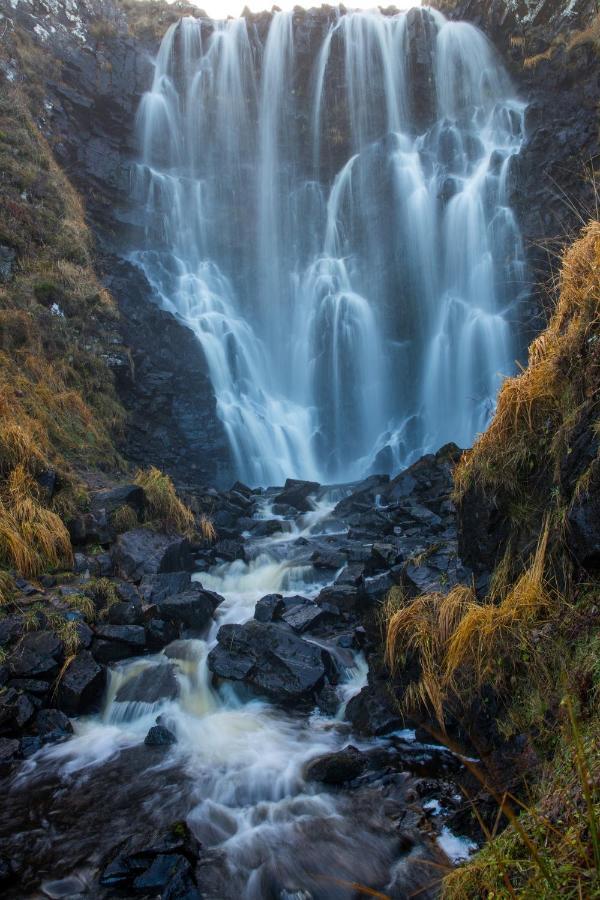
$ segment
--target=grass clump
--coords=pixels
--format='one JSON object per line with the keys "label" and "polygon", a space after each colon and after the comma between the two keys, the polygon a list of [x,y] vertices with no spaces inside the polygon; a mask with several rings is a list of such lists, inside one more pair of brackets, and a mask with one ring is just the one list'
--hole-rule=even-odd
{"label": "grass clump", "polygon": [[135,483],[144,489],[146,497],[146,514],[148,522],[159,526],[167,531],[192,536],[195,532],[194,514],[178,497],[171,478],[153,466],[145,470],[138,470],[135,477]]}
{"label": "grass clump", "polygon": [[594,221],[585,228],[581,237],[563,255],[558,302],[547,328],[530,346],[528,366],[521,374],[506,380],[499,394],[495,417],[486,432],[479,436],[472,450],[463,455],[454,473],[456,498],[458,503],[470,488],[477,487],[487,494],[501,493],[519,502],[532,504],[531,493],[536,495],[532,505],[549,505],[555,494],[560,492],[560,464],[568,447],[570,435],[590,401],[597,398],[600,379],[600,222]]}
{"label": "grass clump", "polygon": [[64,524],[60,518],[41,503],[39,489],[34,480],[26,471],[22,465],[18,465],[9,475],[3,488],[0,492],[0,564],[13,567],[26,576],[36,576],[46,569],[72,564],[72,553],[70,539]]}
{"label": "grass clump", "polygon": [[0,607],[10,603],[13,598],[15,587],[14,579],[9,572],[0,569]]}
{"label": "grass clump", "polygon": [[111,523],[118,535],[138,527],[140,523],[136,512],[130,504],[126,504],[117,508],[111,517]]}

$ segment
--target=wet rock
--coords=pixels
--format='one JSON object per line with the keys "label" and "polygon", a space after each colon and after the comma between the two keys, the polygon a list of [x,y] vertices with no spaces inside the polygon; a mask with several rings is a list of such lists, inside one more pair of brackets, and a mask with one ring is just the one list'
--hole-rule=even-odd
{"label": "wet rock", "polygon": [[73,733],[73,728],[69,719],[63,712],[57,709],[42,709],[37,712],[33,724],[33,728],[36,734],[41,738],[43,742],[51,742],[65,738]]}
{"label": "wet rock", "polygon": [[194,571],[194,561],[189,541],[180,537],[153,532],[147,529],[135,529],[119,536],[111,554],[118,574],[134,581],[141,581],[144,575],[186,571]]}
{"label": "wet rock", "polygon": [[[10,769],[11,765],[19,759],[20,751],[20,744],[18,740],[13,738],[0,737],[0,773]],[[2,884],[1,869],[0,870],[0,885]]]}
{"label": "wet rock", "polygon": [[341,785],[353,780],[362,774],[367,766],[367,756],[353,746],[349,745],[340,751],[324,754],[310,761],[305,768],[304,775],[308,781],[315,781],[330,785]]}
{"label": "wet rock", "polygon": [[108,613],[108,622],[112,625],[124,626],[131,625],[140,625],[143,621],[144,617],[141,602],[118,602],[110,606]]}
{"label": "wet rock", "polygon": [[178,822],[161,835],[126,840],[113,850],[103,868],[100,877],[100,885],[125,895],[138,894],[161,897],[161,900],[200,900],[193,869],[199,854],[199,845],[184,822]]}
{"label": "wet rock", "polygon": [[285,626],[275,623],[262,623],[251,620],[243,625],[223,625],[218,634],[218,644],[210,653],[208,659],[209,668],[217,678],[241,682],[278,703],[287,704],[310,700],[323,684],[327,668],[331,666],[329,655],[319,647],[300,638]]}
{"label": "wet rock", "polygon": [[341,551],[323,549],[319,549],[314,552],[311,557],[311,562],[315,568],[336,571],[346,564],[346,557]]}
{"label": "wet rock", "polygon": [[275,501],[280,504],[284,504],[292,507],[301,512],[309,512],[313,507],[308,498],[315,495],[318,491],[320,487],[319,483],[294,479],[287,479],[285,483],[283,491],[276,496]]}
{"label": "wet rock", "polygon": [[216,593],[202,589],[201,585],[196,583],[188,590],[182,593],[171,595],[160,601],[153,608],[153,615],[166,621],[174,623],[181,627],[199,631],[205,628],[212,618],[214,611],[223,599]]}
{"label": "wet rock", "polygon": [[125,484],[106,490],[99,491],[92,495],[91,502],[91,507],[92,511],[99,510],[104,510],[109,516],[118,509],[126,505],[131,507],[139,516],[143,515],[145,509],[146,501],[145,492],[143,488],[135,484]]}
{"label": "wet rock", "polygon": [[51,687],[50,682],[36,679],[15,678],[9,681],[9,686],[32,695],[42,698],[47,695]]}
{"label": "wet rock", "polygon": [[92,654],[98,662],[106,664],[135,656],[143,652],[146,647],[146,632],[142,626],[130,625],[118,625],[108,624],[96,627],[96,634],[92,643]]}
{"label": "wet rock", "polygon": [[302,633],[309,630],[325,618],[327,612],[312,601],[307,601],[303,604],[298,604],[284,611],[280,618],[297,633]]}
{"label": "wet rock", "polygon": [[403,721],[394,698],[385,682],[375,681],[367,685],[355,696],[351,698],[346,707],[345,717],[358,733],[373,736],[379,736],[403,727]]}
{"label": "wet rock", "polygon": [[596,466],[588,489],[580,493],[575,499],[569,511],[568,518],[568,530],[567,541],[569,549],[576,561],[585,569],[596,572],[600,569],[600,466]]}
{"label": "wet rock", "polygon": [[160,725],[155,725],[150,728],[144,742],[146,746],[156,746],[160,747],[167,746],[177,743],[177,739],[174,733],[164,726]]}
{"label": "wet rock", "polygon": [[180,690],[173,665],[162,663],[155,666],[149,666],[125,682],[119,689],[115,698],[117,702],[142,702],[150,704],[165,700],[173,700],[178,697]]}
{"label": "wet rock", "polygon": [[140,582],[139,589],[140,594],[146,603],[158,603],[170,596],[184,592],[190,588],[192,584],[191,575],[190,571],[181,571],[149,575],[145,575]]}
{"label": "wet rock", "polygon": [[0,693],[0,734],[13,734],[23,728],[30,720],[33,716],[36,708],[26,694],[9,687]]}
{"label": "wet rock", "polygon": [[145,625],[147,645],[150,649],[161,649],[173,641],[177,640],[180,634],[180,628],[175,622],[168,622],[158,618],[150,618]]}
{"label": "wet rock", "polygon": [[14,649],[9,660],[9,668],[12,676],[26,678],[52,678],[57,674],[64,655],[64,648],[62,642],[53,631],[40,631],[26,634]]}
{"label": "wet rock", "polygon": [[16,251],[12,248],[5,245],[0,245],[0,283],[6,284],[11,280],[16,257]]}
{"label": "wet rock", "polygon": [[63,673],[59,684],[57,704],[58,708],[70,716],[82,714],[93,710],[98,707],[105,684],[105,670],[94,659],[90,651],[84,650],[78,654]]}
{"label": "wet rock", "polygon": [[278,594],[270,594],[260,599],[256,604],[254,616],[257,621],[262,622],[270,622],[275,620],[279,615],[283,611],[284,607],[282,595]]}
{"label": "wet rock", "polygon": [[214,544],[213,548],[214,557],[225,561],[231,561],[244,558],[244,547],[241,541],[227,539],[218,541]]}

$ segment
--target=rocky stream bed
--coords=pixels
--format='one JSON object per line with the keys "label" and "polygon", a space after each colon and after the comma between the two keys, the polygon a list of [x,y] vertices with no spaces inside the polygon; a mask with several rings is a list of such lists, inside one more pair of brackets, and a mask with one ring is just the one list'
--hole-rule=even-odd
{"label": "rocky stream bed", "polygon": [[96,493],[90,513],[70,525],[80,547],[73,577],[64,585],[47,578],[45,589],[21,582],[21,610],[40,598],[60,609],[69,591],[80,590],[93,575],[109,576],[120,596],[96,626],[80,623],[81,648],[68,660],[60,638],[48,626],[16,638],[22,625],[17,614],[0,621],[0,637],[6,649],[0,712],[3,810],[0,834],[3,850],[0,875],[8,897],[330,898],[362,896],[362,885],[391,897],[435,896],[439,873],[474,847],[464,828],[465,801],[458,786],[467,776],[460,759],[402,716],[381,661],[380,615],[383,598],[395,583],[414,594],[431,587],[444,591],[468,575],[458,560],[454,509],[449,497],[455,447],[424,458],[393,480],[377,476],[359,484],[331,488],[289,480],[284,488],[253,491],[238,483],[229,492],[208,491],[219,539],[209,547],[140,528],[115,537],[108,526],[111,505],[142,502],[138,489],[127,485]]}

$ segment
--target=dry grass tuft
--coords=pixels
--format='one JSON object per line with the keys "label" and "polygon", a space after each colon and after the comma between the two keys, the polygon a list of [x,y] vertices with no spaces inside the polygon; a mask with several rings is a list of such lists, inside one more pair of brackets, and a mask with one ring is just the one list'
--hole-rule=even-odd
{"label": "dry grass tuft", "polygon": [[138,470],[134,482],[144,489],[146,495],[147,517],[149,522],[159,525],[166,530],[190,536],[194,535],[194,517],[192,512],[178,497],[171,478],[153,466],[146,470]]}
{"label": "dry grass tuft", "polygon": [[213,543],[217,538],[217,532],[213,522],[205,513],[200,515],[199,522],[199,527],[200,533],[204,540]]}
{"label": "dry grass tuft", "polygon": [[111,523],[117,533],[120,534],[139,527],[139,520],[136,512],[130,505],[126,504],[115,510],[111,517]]}
{"label": "dry grass tuft", "polygon": [[516,650],[520,653],[532,625],[538,624],[551,605],[551,597],[545,582],[545,567],[549,530],[547,523],[542,532],[531,564],[496,603],[501,581],[496,582],[495,594],[482,603],[478,602],[472,588],[460,584],[446,595],[439,593],[425,594],[411,601],[398,601],[396,588],[388,602],[390,613],[387,625],[385,656],[393,674],[403,665],[408,654],[417,655],[421,677],[409,687],[403,699],[405,706],[413,710],[421,706],[431,708],[443,729],[445,703],[450,695],[460,694],[466,684],[468,693],[481,687],[484,682],[493,680],[500,661],[506,666],[506,657]]}
{"label": "dry grass tuft", "polygon": [[582,236],[563,254],[559,299],[547,329],[530,345],[528,368],[517,376],[506,380],[499,394],[496,413],[488,430],[477,439],[472,450],[464,454],[454,473],[456,500],[460,500],[469,487],[476,486],[489,493],[500,490],[515,497],[527,497],[532,472],[541,458],[550,459],[556,471],[567,435],[577,420],[578,412],[596,393],[600,378],[600,359],[598,333],[600,322],[600,222],[591,222],[584,230]]}
{"label": "dry grass tuft", "polygon": [[68,533],[60,518],[41,504],[37,484],[22,465],[18,465],[10,474],[0,495],[0,562],[5,565],[12,566],[26,576],[33,576],[41,573],[44,569],[72,564],[72,551]]}

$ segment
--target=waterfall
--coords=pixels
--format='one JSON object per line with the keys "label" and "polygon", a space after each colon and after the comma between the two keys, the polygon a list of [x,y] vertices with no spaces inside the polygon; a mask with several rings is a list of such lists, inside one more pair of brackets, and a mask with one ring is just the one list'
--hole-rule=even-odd
{"label": "waterfall", "polygon": [[297,40],[302,25],[293,12],[275,12],[266,31],[242,17],[221,22],[185,17],[168,29],[156,58],[152,85],[141,101],[137,122],[141,152],[133,187],[145,210],[145,240],[133,252],[164,306],[193,330],[201,344],[238,476],[254,484],[279,483],[289,475],[327,481],[351,480],[371,471],[393,471],[451,439],[466,447],[488,422],[502,378],[513,371],[519,348],[519,305],[526,291],[524,255],[518,227],[509,204],[510,165],[523,140],[523,108],[486,37],[470,24],[448,22],[437,11],[418,9],[392,15],[376,12],[320,13],[318,38]]}

